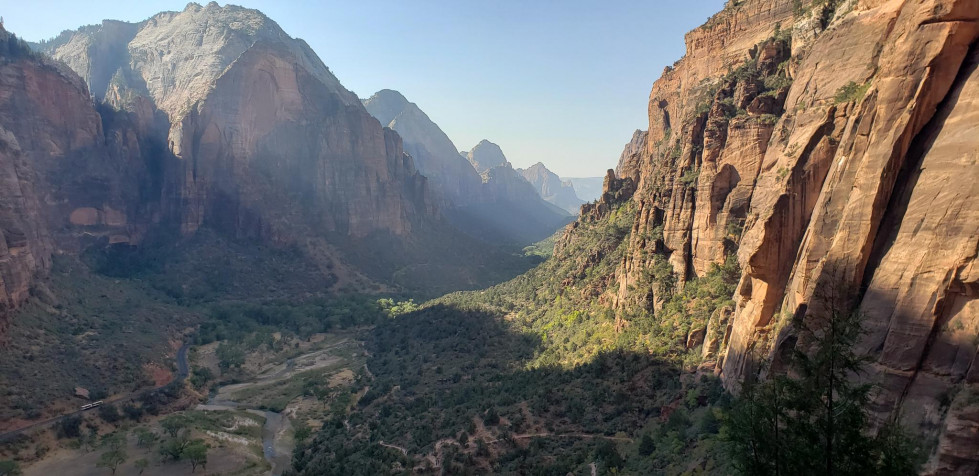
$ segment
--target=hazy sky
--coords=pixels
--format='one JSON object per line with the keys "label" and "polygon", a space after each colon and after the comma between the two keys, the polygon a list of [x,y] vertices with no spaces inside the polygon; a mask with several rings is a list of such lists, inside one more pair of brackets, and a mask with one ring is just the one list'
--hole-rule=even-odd
{"label": "hazy sky", "polygon": [[[263,11],[292,36],[305,39],[348,89],[365,98],[381,88],[397,89],[418,105],[446,132],[458,148],[467,150],[484,138],[499,144],[515,167],[526,167],[540,160],[561,176],[599,176],[615,165],[622,148],[637,127],[645,130],[648,93],[654,80],[684,52],[683,35],[722,8],[724,0],[590,0],[546,1],[488,0],[363,0],[327,1],[242,0],[236,3]],[[7,29],[32,42],[52,37],[64,30],[109,19],[140,21],[162,10],[183,10],[185,2],[149,0],[132,1],[12,0],[0,3],[0,11]]]}

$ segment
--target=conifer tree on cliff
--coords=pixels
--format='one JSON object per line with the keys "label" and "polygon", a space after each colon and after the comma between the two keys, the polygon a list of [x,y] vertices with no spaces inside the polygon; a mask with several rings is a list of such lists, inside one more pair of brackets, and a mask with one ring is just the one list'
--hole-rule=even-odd
{"label": "conifer tree on cliff", "polygon": [[835,296],[830,296],[824,315],[810,315],[804,323],[800,318],[792,323],[798,330],[799,341],[807,350],[794,349],[788,360],[785,373],[779,373],[762,382],[747,384],[726,421],[724,431],[732,464],[739,473],[750,475],[893,475],[916,474],[919,452],[896,420],[889,422],[873,434],[867,411],[873,386],[856,379],[863,371],[868,359],[855,351],[857,342],[863,333],[860,314],[846,309]]}

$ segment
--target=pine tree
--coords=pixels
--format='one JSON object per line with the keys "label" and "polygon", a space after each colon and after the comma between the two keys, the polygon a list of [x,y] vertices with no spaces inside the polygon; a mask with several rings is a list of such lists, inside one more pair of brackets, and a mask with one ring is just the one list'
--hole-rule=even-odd
{"label": "pine tree", "polygon": [[808,322],[795,322],[800,343],[808,344],[806,351],[794,350],[786,374],[773,376],[764,382],[746,385],[725,423],[724,432],[733,465],[739,473],[751,475],[775,475],[822,474],[827,476],[884,474],[895,475],[916,473],[918,451],[897,422],[890,422],[873,436],[867,409],[873,387],[854,378],[862,372],[868,359],[854,350],[862,332],[860,314],[831,308],[823,318],[810,317]]}

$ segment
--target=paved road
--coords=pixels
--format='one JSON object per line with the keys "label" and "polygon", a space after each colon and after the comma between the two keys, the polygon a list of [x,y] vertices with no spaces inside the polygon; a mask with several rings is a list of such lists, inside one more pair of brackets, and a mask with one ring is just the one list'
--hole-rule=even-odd
{"label": "paved road", "polygon": [[[190,343],[184,343],[178,350],[176,357],[178,370],[177,374],[174,380],[166,384],[149,389],[139,391],[123,396],[108,400],[104,400],[104,405],[119,403],[133,400],[145,394],[157,391],[166,386],[174,382],[181,382],[188,376],[189,370],[189,366],[187,360],[187,353]],[[85,410],[77,410],[55,417],[35,423],[25,427],[0,434],[0,441],[5,441],[13,438],[31,430],[49,427],[67,417],[81,414],[90,411],[96,410],[99,407],[95,407]]]}

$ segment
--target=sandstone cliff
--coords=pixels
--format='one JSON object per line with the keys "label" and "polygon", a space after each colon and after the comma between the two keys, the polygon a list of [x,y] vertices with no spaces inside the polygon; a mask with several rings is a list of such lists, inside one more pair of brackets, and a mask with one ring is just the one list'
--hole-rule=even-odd
{"label": "sandstone cliff", "polygon": [[374,121],[354,94],[346,90],[304,42],[290,37],[260,12],[230,5],[222,8],[213,2],[205,6],[190,4],[181,12],[164,12],[138,24],[108,21],[99,26],[85,28],[43,45],[53,57],[63,60],[85,80],[96,98],[133,115],[142,136],[161,138],[172,155],[163,168],[162,198],[164,219],[178,224],[184,234],[193,233],[204,224],[240,237],[258,237],[275,242],[294,241],[313,235],[364,236],[373,232],[408,233],[418,220],[436,217],[424,177],[416,171],[410,157],[403,153],[400,137]]}
{"label": "sandstone cliff", "polygon": [[51,253],[57,248],[79,249],[85,243],[139,241],[145,228],[133,219],[138,215],[152,218],[152,200],[139,200],[141,190],[150,191],[153,184],[143,180],[145,165],[141,158],[141,143],[125,121],[114,121],[97,113],[84,82],[62,64],[40,57],[22,46],[16,50],[8,46],[17,40],[0,27],[0,168],[4,179],[0,190],[0,230],[4,238],[0,245],[0,336],[9,311],[27,298],[36,276],[43,276],[51,265]]}
{"label": "sandstone cliff", "polygon": [[[643,306],[657,312],[657,289],[641,285],[659,260],[667,260],[683,285],[736,252],[743,273],[732,306],[712,315],[706,329],[692,329],[686,346],[703,345],[704,369],[718,372],[732,391],[745,379],[779,369],[779,356],[807,344],[797,341],[791,318],[818,319],[840,305],[862,311],[869,332],[861,346],[875,358],[873,381],[881,386],[873,407],[879,423],[901,413],[906,424],[922,432],[933,451],[925,471],[946,474],[974,474],[979,468],[979,422],[977,352],[979,321],[976,256],[979,245],[979,204],[975,182],[979,175],[979,141],[975,115],[979,10],[972,0],[836,1],[749,0],[729,3],[723,11],[686,36],[687,55],[665,71],[650,93],[648,133],[637,132],[619,160],[618,175],[636,184],[631,199],[637,211],[627,252],[607,289],[614,307]],[[586,212],[598,212],[613,198],[605,197]]]}
{"label": "sandstone cliff", "polygon": [[537,192],[544,200],[561,208],[574,215],[578,213],[583,202],[576,194],[571,183],[561,180],[559,176],[546,168],[543,163],[539,162],[526,169],[518,169],[519,173],[536,188]]}

